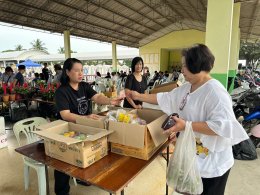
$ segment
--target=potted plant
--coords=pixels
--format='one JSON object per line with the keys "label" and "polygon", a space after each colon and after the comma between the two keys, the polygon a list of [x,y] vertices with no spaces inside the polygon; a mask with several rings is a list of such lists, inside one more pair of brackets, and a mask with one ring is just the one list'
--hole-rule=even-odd
{"label": "potted plant", "polygon": [[0,101],[1,101],[4,91],[2,86],[0,86]]}
{"label": "potted plant", "polygon": [[9,88],[10,100],[10,101],[14,101],[16,96],[15,93],[15,91],[13,89],[13,84],[12,82]]}
{"label": "potted plant", "polygon": [[3,89],[4,93],[3,96],[3,100],[4,102],[8,102],[9,100],[9,94],[7,92],[7,84],[3,84]]}
{"label": "potted plant", "polygon": [[48,86],[44,88],[41,84],[40,88],[40,92],[42,99],[43,100],[52,101],[54,100],[54,96],[56,89],[60,86],[56,84],[49,84]]}

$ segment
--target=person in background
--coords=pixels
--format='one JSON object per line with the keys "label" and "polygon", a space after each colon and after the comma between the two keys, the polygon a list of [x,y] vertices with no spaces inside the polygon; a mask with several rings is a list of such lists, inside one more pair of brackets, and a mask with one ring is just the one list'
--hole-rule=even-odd
{"label": "person in background", "polygon": [[55,74],[54,78],[52,82],[56,83],[60,83],[60,81],[62,74],[62,69],[60,64],[55,64],[54,67],[54,71],[56,72],[56,76]]}
{"label": "person in background", "polygon": [[146,78],[148,80],[150,76],[150,74],[149,70],[146,70],[145,74],[144,72],[144,75]]}
{"label": "person in background", "polygon": [[118,78],[119,78],[116,72],[113,72],[111,73],[112,77],[111,76],[112,81],[117,82]]}
{"label": "person in background", "polygon": [[135,91],[128,92],[127,96],[135,100],[158,104],[161,110],[167,114],[178,113],[179,117],[172,117],[176,121],[175,125],[164,132],[172,139],[177,132],[184,133],[186,121],[191,121],[193,130],[195,134],[197,146],[201,146],[197,151],[197,163],[202,179],[203,187],[203,191],[202,195],[224,195],[225,188],[231,167],[234,165],[234,160],[231,146],[239,143],[244,140],[248,139],[248,136],[239,122],[237,121],[232,108],[232,101],[230,95],[221,83],[210,76],[210,72],[213,67],[215,58],[207,46],[202,44],[198,44],[182,51],[182,72],[187,82],[183,85],[174,89],[170,92],[154,94],[141,94]]}
{"label": "person in background", "polygon": [[48,64],[46,63],[44,63],[44,68],[42,70],[43,76],[44,74],[44,79],[46,82],[47,84],[49,77],[49,69],[47,68]]}
{"label": "person in background", "polygon": [[41,80],[40,77],[39,73],[35,72],[37,73],[34,73],[34,80],[33,78],[32,82],[36,83]]}
{"label": "person in background", "polygon": [[105,78],[110,79],[111,77],[110,72],[107,72],[107,76],[106,74]]}
{"label": "person in background", "polygon": [[[140,57],[135,57],[132,61],[131,67],[132,73],[133,74],[128,75],[126,80],[125,87],[125,93],[127,93],[130,91],[136,91],[140,93],[144,93],[147,88],[147,81],[145,77],[145,76],[142,75],[142,71],[144,66],[143,59]],[[126,97],[124,101],[123,107],[127,108],[131,108],[140,109],[142,108],[142,103],[143,102],[134,100],[129,97]]]}
{"label": "person in background", "polygon": [[25,65],[19,65],[18,67],[18,71],[16,75],[15,76],[13,84],[14,82],[14,86],[23,86],[24,82],[24,78],[23,74],[25,73],[26,69]]}
{"label": "person in background", "polygon": [[13,69],[12,68],[8,66],[8,67],[5,68],[5,71],[2,75],[0,81],[2,86],[3,83],[6,83],[8,85],[13,82],[15,75],[13,72]]}
{"label": "person in background", "polygon": [[44,81],[45,80],[44,75],[45,74],[41,73],[38,75],[40,76],[40,80]]}
{"label": "person in background", "polygon": [[[99,119],[99,115],[91,114],[91,109],[89,105],[90,100],[95,102],[99,104],[108,105],[119,105],[122,99],[116,98],[112,99],[105,96],[97,93],[88,83],[82,82],[83,74],[83,68],[82,63],[80,60],[73,58],[68,58],[64,63],[61,79],[61,86],[56,90],[55,95],[55,101],[58,112],[58,118],[70,122],[75,122],[77,117],[82,116],[93,119]],[[70,176],[56,170],[54,171],[55,183],[55,193],[58,195],[68,195],[70,189],[69,182]]]}

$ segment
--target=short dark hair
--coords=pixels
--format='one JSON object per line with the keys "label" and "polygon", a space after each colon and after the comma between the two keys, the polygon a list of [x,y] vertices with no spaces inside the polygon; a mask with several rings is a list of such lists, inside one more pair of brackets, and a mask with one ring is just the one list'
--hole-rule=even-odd
{"label": "short dark hair", "polygon": [[5,72],[13,72],[13,69],[9,66],[8,65],[5,69]]}
{"label": "short dark hair", "polygon": [[25,70],[26,69],[25,65],[19,65],[18,68],[18,70]]}
{"label": "short dark hair", "polygon": [[189,48],[187,48],[182,50],[182,55],[185,59],[187,69],[191,72],[191,73],[196,74],[202,71],[210,72],[213,67],[215,59],[215,57],[207,46],[203,44],[197,44]]}
{"label": "short dark hair", "polygon": [[133,74],[135,71],[135,66],[140,60],[142,63],[142,70],[144,67],[144,63],[142,58],[140,57],[137,57],[133,58],[131,65],[131,70]]}
{"label": "short dark hair", "polygon": [[66,72],[67,70],[70,71],[75,63],[79,63],[81,64],[83,63],[79,60],[75,58],[67,58],[69,59],[65,60],[63,67],[62,73],[60,81],[62,85],[66,85],[68,84],[70,80]]}
{"label": "short dark hair", "polygon": [[39,73],[35,72],[37,73],[34,73],[34,75],[37,79],[39,77]]}
{"label": "short dark hair", "polygon": [[60,64],[55,64],[54,66],[54,70],[61,70],[62,69]]}

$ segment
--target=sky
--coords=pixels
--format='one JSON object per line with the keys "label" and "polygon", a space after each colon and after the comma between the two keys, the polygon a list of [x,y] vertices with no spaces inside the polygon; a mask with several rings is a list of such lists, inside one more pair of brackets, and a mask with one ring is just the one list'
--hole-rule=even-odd
{"label": "sky", "polygon": [[[46,47],[48,52],[52,54],[58,53],[58,49],[64,46],[63,34],[55,34],[45,31],[14,25],[0,22],[0,52],[7,50],[13,50],[19,44],[23,46],[23,49],[31,49],[31,43],[38,38],[44,43],[45,43],[44,47]],[[87,52],[110,51],[112,51],[112,44],[89,39],[76,38],[71,35],[70,41],[72,50],[78,52],[76,53]],[[126,50],[131,48],[122,46],[117,45],[117,50]]]}

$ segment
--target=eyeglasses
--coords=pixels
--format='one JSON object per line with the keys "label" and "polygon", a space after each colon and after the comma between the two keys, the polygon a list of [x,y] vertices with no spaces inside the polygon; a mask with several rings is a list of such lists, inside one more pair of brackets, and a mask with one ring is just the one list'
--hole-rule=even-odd
{"label": "eyeglasses", "polygon": [[189,94],[189,91],[183,98],[179,107],[180,110],[182,111],[184,108],[187,102],[187,98]]}

